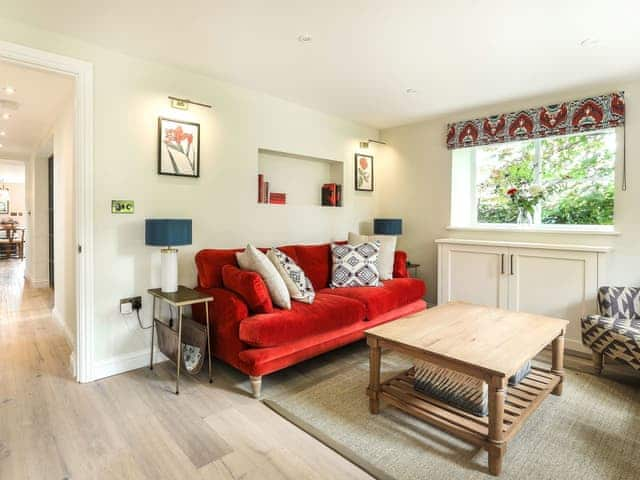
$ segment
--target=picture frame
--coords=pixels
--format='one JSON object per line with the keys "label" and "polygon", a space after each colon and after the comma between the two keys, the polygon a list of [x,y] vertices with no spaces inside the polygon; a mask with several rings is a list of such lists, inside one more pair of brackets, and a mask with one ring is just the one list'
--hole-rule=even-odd
{"label": "picture frame", "polygon": [[365,191],[374,192],[374,158],[372,155],[368,155],[356,153],[354,158],[355,172],[355,191]]}
{"label": "picture frame", "polygon": [[10,201],[8,200],[3,200],[1,201],[0,202],[0,214],[9,214],[9,209]]}
{"label": "picture frame", "polygon": [[200,124],[162,117],[158,117],[158,174],[185,177],[200,177]]}

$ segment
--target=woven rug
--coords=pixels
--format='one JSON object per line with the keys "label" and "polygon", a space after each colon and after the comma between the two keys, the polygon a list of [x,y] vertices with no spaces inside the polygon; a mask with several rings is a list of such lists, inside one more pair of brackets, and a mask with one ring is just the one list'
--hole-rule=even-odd
{"label": "woven rug", "polygon": [[[265,404],[378,479],[492,479],[488,472],[486,452],[439,430],[382,402],[380,415],[370,415],[365,391],[368,381],[368,360],[364,348],[355,361],[351,360],[310,382],[291,381],[291,390],[287,390],[286,384],[271,395],[267,390]],[[567,370],[563,397],[549,396],[525,423],[520,432],[509,442],[503,466],[502,479],[532,480],[549,479],[629,479],[640,479],[640,390],[637,385],[625,384],[586,373]],[[409,366],[409,361],[394,353],[384,353],[382,365],[383,380]]]}

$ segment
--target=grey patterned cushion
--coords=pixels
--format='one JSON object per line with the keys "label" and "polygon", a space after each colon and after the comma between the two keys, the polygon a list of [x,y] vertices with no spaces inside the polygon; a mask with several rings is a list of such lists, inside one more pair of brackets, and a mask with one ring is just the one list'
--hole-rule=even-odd
{"label": "grey patterned cushion", "polygon": [[615,319],[640,319],[640,288],[626,287],[601,287],[598,292],[598,302],[601,316],[608,317]]}
{"label": "grey patterned cushion", "polygon": [[375,286],[380,285],[377,263],[380,245],[379,241],[363,242],[357,245],[343,245],[331,244],[333,262],[332,275],[330,284],[331,288],[348,287]]}
{"label": "grey patterned cushion", "polygon": [[[488,416],[488,384],[480,379],[436,365],[432,363],[416,359],[414,386],[416,390],[477,416]],[[508,381],[509,385],[515,385],[521,382],[531,371],[531,361],[527,361]]]}
{"label": "grey patterned cushion", "polygon": [[271,248],[267,254],[267,258],[272,262],[283,279],[289,292],[291,299],[302,302],[312,304],[315,298],[315,291],[310,281],[303,271],[292,259],[277,248]]}

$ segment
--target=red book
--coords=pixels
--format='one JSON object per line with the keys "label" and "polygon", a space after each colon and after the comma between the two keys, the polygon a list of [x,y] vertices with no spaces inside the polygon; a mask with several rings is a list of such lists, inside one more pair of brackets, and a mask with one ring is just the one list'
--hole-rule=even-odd
{"label": "red book", "polygon": [[275,204],[286,204],[286,193],[282,193],[272,192],[270,195],[269,199],[270,203]]}
{"label": "red book", "polygon": [[264,188],[263,199],[263,203],[269,203],[269,193],[270,195],[269,188],[269,182],[264,182]]}
{"label": "red book", "polygon": [[264,201],[264,175],[262,174],[258,174],[258,203],[263,203]]}

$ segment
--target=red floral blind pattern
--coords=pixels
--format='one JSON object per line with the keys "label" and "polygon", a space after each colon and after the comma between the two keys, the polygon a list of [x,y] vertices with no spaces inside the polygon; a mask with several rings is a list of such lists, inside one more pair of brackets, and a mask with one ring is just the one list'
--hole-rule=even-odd
{"label": "red floral blind pattern", "polygon": [[624,91],[598,96],[514,112],[448,124],[446,141],[448,150],[474,146],[567,134],[590,130],[614,127],[624,124],[625,112]]}

